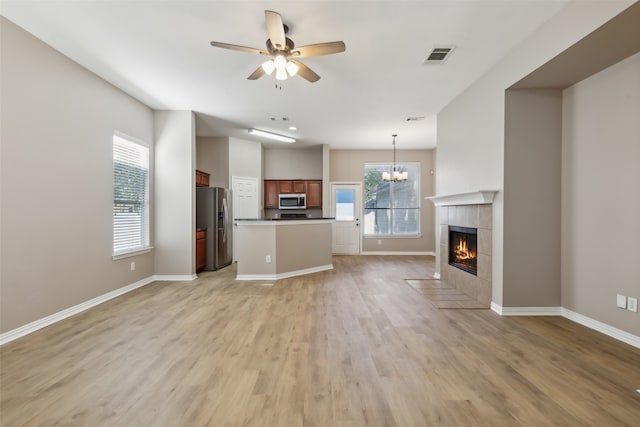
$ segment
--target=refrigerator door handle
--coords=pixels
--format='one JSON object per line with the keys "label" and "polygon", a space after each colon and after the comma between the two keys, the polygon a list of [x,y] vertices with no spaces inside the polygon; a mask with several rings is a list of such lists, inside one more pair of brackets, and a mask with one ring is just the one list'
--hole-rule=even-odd
{"label": "refrigerator door handle", "polygon": [[222,204],[222,208],[223,218],[222,222],[223,238],[223,242],[226,242],[227,238],[227,234],[226,225],[228,221],[227,204],[227,200],[228,199],[224,198]]}

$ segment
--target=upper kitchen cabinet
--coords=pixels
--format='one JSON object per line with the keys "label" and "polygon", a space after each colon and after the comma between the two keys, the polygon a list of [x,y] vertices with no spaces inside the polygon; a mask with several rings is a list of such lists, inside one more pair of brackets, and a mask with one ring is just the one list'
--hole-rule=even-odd
{"label": "upper kitchen cabinet", "polygon": [[322,180],[264,180],[264,208],[269,209],[278,209],[278,194],[307,194],[307,208],[322,208]]}
{"label": "upper kitchen cabinet", "polygon": [[278,198],[279,190],[279,182],[272,180],[264,180],[264,208],[270,208],[277,209],[279,202]]}
{"label": "upper kitchen cabinet", "polygon": [[306,191],[306,181],[302,180],[270,180],[278,183],[278,194],[304,194]]}
{"label": "upper kitchen cabinet", "polygon": [[197,170],[195,172],[195,183],[197,187],[209,187],[210,185],[210,175],[207,173]]}
{"label": "upper kitchen cabinet", "polygon": [[293,188],[292,181],[288,180],[276,180],[273,182],[276,182],[279,195],[280,194],[289,194],[294,193]]}
{"label": "upper kitchen cabinet", "polygon": [[292,181],[292,193],[295,194],[302,194],[306,193],[306,181],[296,180],[298,181]]}
{"label": "upper kitchen cabinet", "polygon": [[307,208],[322,208],[322,180],[308,180],[306,182]]}

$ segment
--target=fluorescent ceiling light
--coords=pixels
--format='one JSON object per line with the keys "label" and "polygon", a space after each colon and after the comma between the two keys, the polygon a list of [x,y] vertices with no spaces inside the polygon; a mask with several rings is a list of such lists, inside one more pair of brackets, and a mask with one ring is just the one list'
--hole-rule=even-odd
{"label": "fluorescent ceiling light", "polygon": [[260,136],[270,139],[282,142],[288,143],[292,143],[296,142],[296,140],[292,138],[285,136],[273,133],[255,129],[250,129],[249,128],[248,133],[253,135]]}

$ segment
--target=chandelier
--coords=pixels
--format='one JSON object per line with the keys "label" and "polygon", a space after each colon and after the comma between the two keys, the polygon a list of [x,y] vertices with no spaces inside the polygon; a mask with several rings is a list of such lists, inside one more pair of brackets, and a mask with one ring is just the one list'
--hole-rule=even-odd
{"label": "chandelier", "polygon": [[407,181],[408,177],[408,171],[401,172],[396,169],[396,145],[395,138],[397,137],[397,133],[392,135],[393,139],[393,171],[392,175],[387,172],[382,172],[382,177],[383,181],[387,181],[400,182]]}

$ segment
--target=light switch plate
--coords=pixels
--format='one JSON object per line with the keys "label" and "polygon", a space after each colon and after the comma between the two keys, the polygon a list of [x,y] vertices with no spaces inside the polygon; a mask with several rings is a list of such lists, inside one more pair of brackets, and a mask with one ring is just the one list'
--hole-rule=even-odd
{"label": "light switch plate", "polygon": [[627,300],[627,310],[634,312],[638,312],[637,298],[633,297],[628,297]]}
{"label": "light switch plate", "polygon": [[626,296],[619,294],[617,294],[617,300],[616,304],[618,308],[620,308],[625,309],[626,307],[627,300]]}

